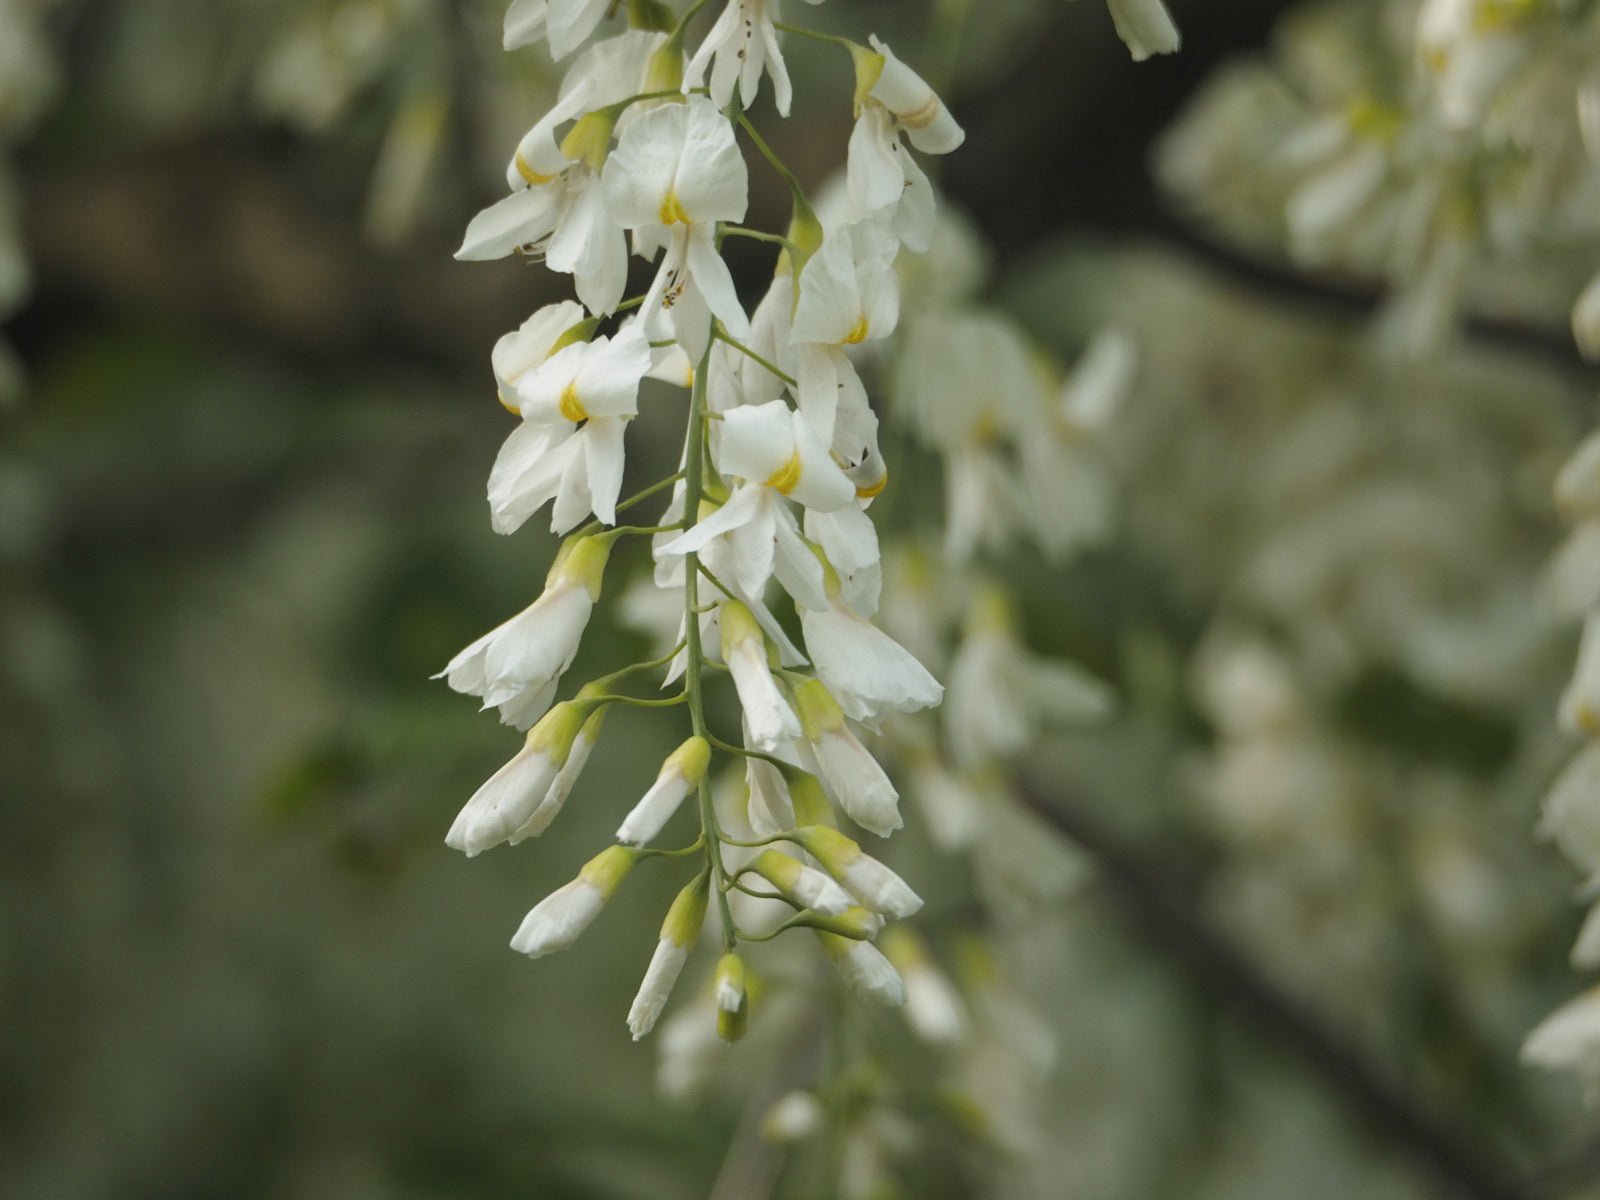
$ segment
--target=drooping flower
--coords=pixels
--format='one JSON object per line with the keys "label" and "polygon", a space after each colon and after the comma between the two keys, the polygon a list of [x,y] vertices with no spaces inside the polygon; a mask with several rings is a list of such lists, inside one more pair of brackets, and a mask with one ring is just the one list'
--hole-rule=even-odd
{"label": "drooping flower", "polygon": [[633,231],[635,250],[650,256],[664,247],[664,257],[640,311],[651,340],[674,336],[697,361],[705,348],[709,315],[717,316],[734,336],[746,336],[750,327],[729,273],[713,242],[716,222],[742,220],[747,207],[748,174],[728,120],[710,100],[691,95],[681,104],[666,104],[640,116],[628,127],[607,159],[602,174],[607,212],[619,226]]}
{"label": "drooping flower", "polygon": [[620,886],[636,861],[637,853],[625,847],[611,846],[586,863],[576,878],[548,896],[527,914],[511,941],[511,948],[534,959],[571,947],[595,919]]}
{"label": "drooping flower", "polygon": [[[774,104],[781,116],[789,116],[792,90],[775,23],[781,19],[780,0],[730,0],[685,69],[685,88],[697,88],[705,84],[708,67],[710,72],[709,92],[717,107],[726,109],[737,90],[741,107],[748,109],[755,101],[763,74],[772,76]],[[807,0],[814,5],[822,0]]]}
{"label": "drooping flower", "polygon": [[518,377],[514,394],[516,408],[524,422],[505,442],[489,478],[489,496],[495,529],[505,534],[514,531],[534,512],[553,499],[552,530],[563,534],[591,514],[612,525],[623,473],[625,428],[637,411],[638,387],[651,367],[651,351],[637,323],[629,323],[613,339],[604,336],[566,346]]}
{"label": "drooping flower", "polygon": [[703,737],[695,736],[687,740],[665,760],[655,782],[625,819],[617,832],[617,840],[625,844],[643,845],[652,840],[704,777],[711,758],[710,746]]}
{"label": "drooping flower", "polygon": [[634,1040],[639,1041],[653,1029],[699,935],[708,905],[709,889],[709,874],[703,873],[678,893],[662,924],[658,943],[628,1016],[628,1024]]}
{"label": "drooping flower", "polygon": [[455,691],[482,697],[485,707],[499,706],[504,722],[527,729],[548,707],[561,676],[570,664],[598,597],[610,546],[604,539],[582,538],[565,548],[552,567],[544,592],[530,607],[475,641],[454,657],[441,674]]}

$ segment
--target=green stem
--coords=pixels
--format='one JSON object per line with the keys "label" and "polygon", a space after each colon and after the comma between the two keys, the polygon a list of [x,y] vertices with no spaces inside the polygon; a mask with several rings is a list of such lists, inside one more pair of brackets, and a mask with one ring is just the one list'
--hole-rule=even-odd
{"label": "green stem", "polygon": [[800,251],[791,240],[784,236],[741,226],[724,225],[721,230],[723,236],[743,237],[780,246],[794,256],[800,256]]}
{"label": "green stem", "polygon": [[[805,193],[796,176],[773,150],[744,112],[740,111],[735,116],[740,127],[752,141],[758,151],[783,179],[790,188],[792,193],[809,209],[809,205]],[[843,40],[824,37],[824,40],[835,40],[848,47],[849,43]],[[789,27],[778,25],[780,29]]]}
{"label": "green stem", "polygon": [[663,708],[672,707],[688,702],[688,693],[681,692],[674,696],[661,699],[647,699],[618,694],[604,694],[586,697],[584,702],[599,706],[614,704],[622,704],[636,707],[653,708]]}
{"label": "green stem", "polygon": [[[616,511],[620,513],[672,486],[685,475],[681,470],[661,480],[620,502],[616,506]],[[601,531],[605,526],[596,518],[577,531],[576,537],[591,536]]]}
{"label": "green stem", "polygon": [[[712,741],[705,719],[703,701],[703,650],[699,618],[694,614],[698,606],[699,561],[697,553],[686,554],[685,599],[687,653],[684,694],[688,699],[694,734]],[[685,495],[685,515],[697,515],[704,492],[705,445],[703,431],[710,358],[714,340],[708,335],[706,349],[695,372],[686,436]],[[703,777],[696,789],[708,867],[715,884],[725,953],[734,951],[738,936],[726,894],[726,872],[721,856],[721,832],[707,781]]]}
{"label": "green stem", "polygon": [[709,733],[703,734],[713,747],[737,756],[763,760],[783,770],[795,770],[794,765],[771,754],[733,745]]}
{"label": "green stem", "polygon": [[716,333],[717,339],[732,347],[751,359],[791,387],[798,387],[797,380],[782,370],[770,361],[736,339],[727,334],[719,328]]}
{"label": "green stem", "polygon": [[610,686],[615,682],[637,672],[653,669],[668,665],[686,647],[686,640],[679,642],[667,653],[657,658],[647,661],[636,662],[591,681],[589,686],[601,691]]}

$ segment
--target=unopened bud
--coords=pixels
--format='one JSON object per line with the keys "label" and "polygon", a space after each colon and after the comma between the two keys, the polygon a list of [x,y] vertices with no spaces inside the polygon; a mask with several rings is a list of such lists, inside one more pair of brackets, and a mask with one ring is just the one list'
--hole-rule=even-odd
{"label": "unopened bud", "polygon": [[717,1009],[717,1032],[724,1041],[733,1042],[743,1037],[748,1023],[748,998],[746,988],[746,975],[744,962],[737,953],[724,953],[718,964],[714,979],[714,997]]}

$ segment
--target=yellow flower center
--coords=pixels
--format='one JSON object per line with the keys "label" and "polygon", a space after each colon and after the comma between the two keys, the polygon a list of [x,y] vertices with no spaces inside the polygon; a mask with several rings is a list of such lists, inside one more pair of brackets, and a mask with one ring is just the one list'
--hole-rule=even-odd
{"label": "yellow flower center", "polygon": [[583,405],[577,392],[575,382],[569,382],[564,389],[560,397],[559,410],[562,416],[575,423],[581,422],[587,419],[589,415]]}
{"label": "yellow flower center", "polygon": [[843,343],[852,345],[860,343],[866,339],[870,328],[868,318],[864,315],[859,317],[845,338]]}
{"label": "yellow flower center", "polygon": [[689,220],[674,189],[669,188],[661,202],[658,213],[661,224],[670,225],[677,223],[690,224]]}
{"label": "yellow flower center", "polygon": [[803,470],[798,452],[795,450],[780,469],[772,474],[765,482],[766,486],[771,487],[785,495],[789,495],[802,479]]}

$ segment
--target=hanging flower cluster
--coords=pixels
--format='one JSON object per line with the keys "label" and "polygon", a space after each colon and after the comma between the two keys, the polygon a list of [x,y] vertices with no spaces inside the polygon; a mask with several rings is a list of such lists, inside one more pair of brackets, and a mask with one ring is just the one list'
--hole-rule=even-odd
{"label": "hanging flower cluster", "polygon": [[[527,914],[511,945],[534,958],[571,946],[645,857],[695,864],[667,915],[627,1023],[637,1039],[654,1027],[709,913],[714,911],[723,953],[713,980],[716,1032],[729,1041],[744,1034],[752,989],[743,947],[790,927],[809,928],[838,972],[866,996],[892,1006],[906,999],[906,983],[873,941],[885,923],[921,906],[915,891],[839,828],[838,813],[878,837],[901,826],[897,788],[861,738],[889,715],[936,706],[944,689],[911,653],[873,623],[879,550],[868,508],[888,483],[875,416],[852,353],[893,333],[901,308],[896,256],[927,247],[935,217],[934,191],[912,153],[949,153],[964,135],[935,92],[876,37],[868,46],[811,33],[848,51],[855,70],[855,125],[846,150],[848,213],[824,228],[802,188],[745,114],[768,78],[780,113],[791,103],[781,38],[775,1],[732,0],[692,53],[687,46],[703,1],[679,16],[658,2],[628,4],[628,30],[591,42],[617,6],[601,0],[515,0],[505,18],[507,48],[543,41],[558,60],[574,54],[553,106],[521,139],[506,170],[510,193],[470,222],[459,256],[473,260],[525,253],[572,277],[578,299],[545,306],[497,344],[492,359],[500,403],[518,419],[489,476],[493,527],[510,534],[549,505],[551,529],[566,536],[538,599],[454,657],[443,676],[527,734],[523,748],[467,801],[446,841],[469,855],[539,835],[559,815],[617,704],[659,707],[683,722],[685,739],[617,829],[617,840]],[[677,636],[659,660],[628,665],[558,700],[619,540],[651,537],[655,588],[676,610]],[[635,495],[621,498],[628,433],[646,377],[689,389],[680,470]],[[747,146],[777,172],[792,193],[792,219],[783,231],[747,228]],[[771,243],[778,259],[767,294],[747,313],[720,248],[729,236]],[[738,767],[763,827],[731,830],[713,803],[710,776],[722,763]],[[738,732],[712,729],[704,697],[726,675],[743,713]],[[653,844],[685,803],[698,811],[700,836],[679,850]],[[787,916],[758,934],[735,913],[736,896],[780,904]],[[670,697],[643,700],[622,690],[631,675],[664,668]],[[658,264],[643,294],[626,298],[629,253]],[[618,526],[619,513],[659,498],[665,509],[653,524]],[[774,606],[793,606],[802,638],[792,640]]]}

